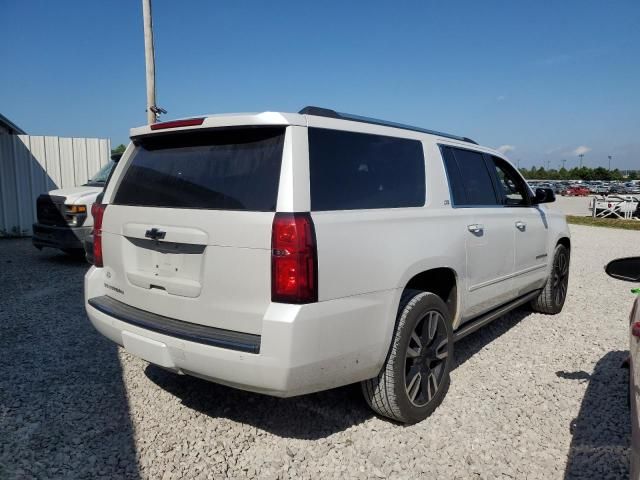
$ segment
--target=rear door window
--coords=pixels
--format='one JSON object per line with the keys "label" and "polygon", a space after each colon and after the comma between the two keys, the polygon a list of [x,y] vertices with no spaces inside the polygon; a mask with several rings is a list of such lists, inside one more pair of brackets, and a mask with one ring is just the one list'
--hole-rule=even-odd
{"label": "rear door window", "polygon": [[467,199],[464,185],[460,171],[452,150],[450,147],[446,147],[442,146],[441,150],[447,174],[453,204],[459,206],[467,204]]}
{"label": "rear door window", "polygon": [[317,211],[416,207],[425,205],[425,165],[422,144],[416,140],[327,129],[309,128],[309,146],[311,209]]}
{"label": "rear door window", "polygon": [[476,151],[451,147],[444,147],[444,162],[450,184],[454,205],[459,207],[470,206],[493,206],[499,204],[490,173],[482,153]]}
{"label": "rear door window", "polygon": [[246,128],[203,130],[142,137],[135,140],[137,144],[133,157],[115,194],[113,204],[152,207],[196,209],[275,211],[276,205],[285,132],[285,127],[268,128],[262,127]]}

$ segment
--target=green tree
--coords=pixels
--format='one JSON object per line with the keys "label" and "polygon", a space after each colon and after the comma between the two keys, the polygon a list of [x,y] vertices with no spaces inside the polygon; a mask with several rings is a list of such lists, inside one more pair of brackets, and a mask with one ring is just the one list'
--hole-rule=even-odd
{"label": "green tree", "polygon": [[558,179],[565,180],[569,178],[569,173],[566,168],[562,167],[558,172]]}
{"label": "green tree", "polygon": [[611,175],[609,171],[602,167],[597,167],[597,168],[591,171],[591,176],[593,180],[610,180]]}
{"label": "green tree", "polygon": [[123,144],[118,145],[118,146],[111,150],[111,153],[112,155],[117,154],[123,154],[126,148],[127,147]]}

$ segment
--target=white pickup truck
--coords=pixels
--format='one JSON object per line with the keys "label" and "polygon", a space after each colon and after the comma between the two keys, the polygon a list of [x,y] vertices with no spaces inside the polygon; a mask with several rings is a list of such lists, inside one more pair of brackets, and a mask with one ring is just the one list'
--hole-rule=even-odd
{"label": "white pickup truck", "polygon": [[40,250],[44,247],[57,248],[71,255],[84,255],[84,239],[90,237],[93,226],[93,218],[91,214],[91,206],[103,189],[116,161],[112,159],[97,172],[87,183],[82,186],[53,190],[39,196],[36,201],[37,223],[33,224],[33,245]]}

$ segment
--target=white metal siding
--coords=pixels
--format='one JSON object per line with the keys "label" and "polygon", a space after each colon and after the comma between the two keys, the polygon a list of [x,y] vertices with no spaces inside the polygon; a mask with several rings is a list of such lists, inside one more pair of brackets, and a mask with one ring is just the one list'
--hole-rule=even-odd
{"label": "white metal siding", "polygon": [[10,135],[0,135],[0,235],[30,235],[32,224],[36,221],[35,201],[38,195],[54,189],[78,186],[84,184],[97,170],[108,162],[110,155],[110,143],[109,139],[87,138],[69,138],[46,136]]}

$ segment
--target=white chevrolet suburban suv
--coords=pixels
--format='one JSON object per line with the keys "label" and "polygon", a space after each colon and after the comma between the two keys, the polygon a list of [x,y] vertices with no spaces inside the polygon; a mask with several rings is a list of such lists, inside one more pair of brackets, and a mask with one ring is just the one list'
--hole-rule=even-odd
{"label": "white chevrolet suburban suv", "polygon": [[567,291],[570,239],[565,217],[541,205],[554,199],[552,190],[531,191],[519,173],[499,153],[465,138],[309,106],[297,114],[271,112],[211,116],[147,125],[131,131],[132,144],[117,165],[100,204],[94,204],[94,263],[85,278],[85,310],[96,329],[132,354],[164,368],[247,390],[283,397],[299,395],[361,381],[367,403],[380,414],[407,424],[422,420],[435,409],[447,393],[455,341],[526,302],[536,311],[553,314],[562,310]]}

